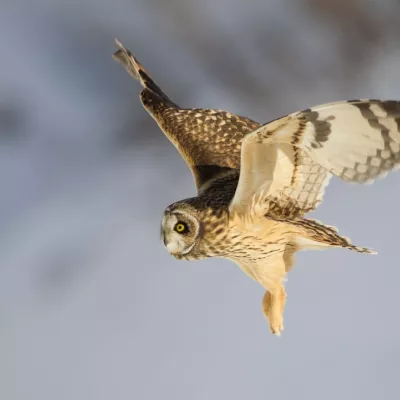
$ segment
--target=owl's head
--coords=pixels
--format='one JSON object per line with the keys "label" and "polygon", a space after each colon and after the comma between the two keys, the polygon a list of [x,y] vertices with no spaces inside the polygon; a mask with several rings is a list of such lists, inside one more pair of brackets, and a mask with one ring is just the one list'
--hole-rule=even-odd
{"label": "owl's head", "polygon": [[171,205],[165,210],[162,221],[161,228],[161,234],[162,240],[169,253],[177,259],[183,259],[198,258],[196,255],[196,248],[202,237],[202,224],[200,221],[198,212],[195,208],[188,204],[179,202]]}

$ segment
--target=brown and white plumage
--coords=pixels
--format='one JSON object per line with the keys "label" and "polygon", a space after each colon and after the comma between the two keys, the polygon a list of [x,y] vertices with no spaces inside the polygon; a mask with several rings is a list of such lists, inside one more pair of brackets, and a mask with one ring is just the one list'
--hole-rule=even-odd
{"label": "brown and white plumage", "polygon": [[176,258],[190,260],[208,257],[223,257],[233,261],[267,290],[263,300],[263,312],[270,322],[271,331],[279,335],[283,328],[283,310],[286,299],[283,280],[294,264],[295,253],[302,249],[320,249],[332,247],[342,247],[364,253],[374,253],[371,250],[351,244],[350,240],[339,235],[336,228],[305,218],[305,214],[316,209],[323,199],[325,188],[333,175],[347,182],[362,183],[372,182],[400,164],[400,101],[356,100],[331,103],[296,112],[262,125],[249,119],[220,110],[184,109],[175,104],[154,82],[142,66],[122,44],[117,41],[118,49],[113,56],[144,86],[140,96],[143,105],[185,159],[192,171],[198,192],[196,197],[179,201],[169,206],[165,211],[162,226],[163,241],[170,253]]}
{"label": "brown and white plumage", "polygon": [[[322,200],[324,189],[332,174],[348,182],[363,183],[372,182],[378,177],[383,175],[400,163],[400,136],[398,123],[400,123],[400,103],[395,101],[363,100],[354,100],[327,104],[298,112],[264,125],[246,136],[242,144],[242,162],[240,181],[232,206],[238,208],[242,204],[247,204],[248,199],[263,192],[266,210],[268,209],[268,200],[272,200],[284,213],[301,214],[314,210]],[[265,168],[266,164],[272,167]]]}
{"label": "brown and white plumage", "polygon": [[173,102],[152,79],[149,74],[134,56],[116,39],[118,49],[112,57],[121,63],[131,76],[140,81],[143,87],[139,97],[144,107],[155,120],[163,132],[175,146],[191,169],[198,190],[209,180],[232,169],[238,169],[240,165],[241,142],[244,136],[261,125],[250,119],[221,110],[203,109],[197,108],[189,109],[181,108]]}

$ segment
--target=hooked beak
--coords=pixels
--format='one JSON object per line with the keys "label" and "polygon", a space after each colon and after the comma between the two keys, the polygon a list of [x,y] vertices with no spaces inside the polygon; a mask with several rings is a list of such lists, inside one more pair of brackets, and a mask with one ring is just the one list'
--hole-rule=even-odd
{"label": "hooked beak", "polygon": [[163,220],[160,229],[160,239],[163,243],[166,248],[167,246],[167,242],[165,232],[163,228],[164,223],[166,215],[168,212],[168,210],[166,210],[164,215],[163,218]]}
{"label": "hooked beak", "polygon": [[162,241],[165,247],[167,247],[167,243],[168,245],[166,238],[165,232],[162,232]]}

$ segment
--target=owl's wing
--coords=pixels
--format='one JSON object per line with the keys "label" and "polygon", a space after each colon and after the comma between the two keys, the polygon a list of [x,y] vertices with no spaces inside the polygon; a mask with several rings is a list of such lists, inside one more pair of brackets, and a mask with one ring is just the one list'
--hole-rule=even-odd
{"label": "owl's wing", "polygon": [[242,212],[249,206],[253,206],[253,213],[263,215],[268,211],[282,216],[303,214],[316,208],[322,200],[324,189],[332,174],[348,182],[363,183],[372,182],[378,177],[383,175],[400,163],[400,101],[355,100],[326,104],[292,114],[268,123],[246,136],[242,143],[240,180],[234,198],[230,206],[231,210]]}
{"label": "owl's wing", "polygon": [[188,165],[194,177],[197,189],[200,190],[204,184],[220,175],[232,170],[238,170],[240,166],[240,160],[241,142],[244,136],[260,126],[260,124],[247,118],[221,110],[193,109],[184,109],[175,104],[152,79],[150,75],[133,55],[116,39],[118,49],[113,55],[114,59],[123,65],[129,74],[140,82],[143,87],[140,96],[143,106],[154,119],[167,137],[175,146]]}
{"label": "owl's wing", "polygon": [[157,84],[153,80],[150,75],[137,59],[131,53],[128,49],[123,46],[121,42],[117,38],[115,40],[118,50],[113,53],[113,58],[118,62],[125,68],[129,75],[138,80],[144,88],[149,90],[159,98],[168,103],[176,106]]}

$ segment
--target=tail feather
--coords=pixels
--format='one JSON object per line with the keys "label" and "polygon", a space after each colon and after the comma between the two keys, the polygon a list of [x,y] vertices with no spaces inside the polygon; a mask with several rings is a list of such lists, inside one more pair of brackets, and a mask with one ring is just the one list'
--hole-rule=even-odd
{"label": "tail feather", "polygon": [[162,90],[153,80],[150,75],[146,70],[127,48],[125,48],[119,40],[115,37],[115,41],[118,48],[113,54],[113,58],[123,66],[129,74],[140,82],[143,87],[149,90],[157,95],[164,100],[168,102],[173,103],[168,97]]}
{"label": "tail feather", "polygon": [[330,247],[341,247],[362,253],[369,254],[377,254],[377,252],[369,248],[357,246],[352,244],[349,238],[339,235],[336,227],[329,226],[325,225],[318,221],[304,218],[299,218],[289,222],[301,228],[301,233],[297,240],[299,245],[304,248]]}

